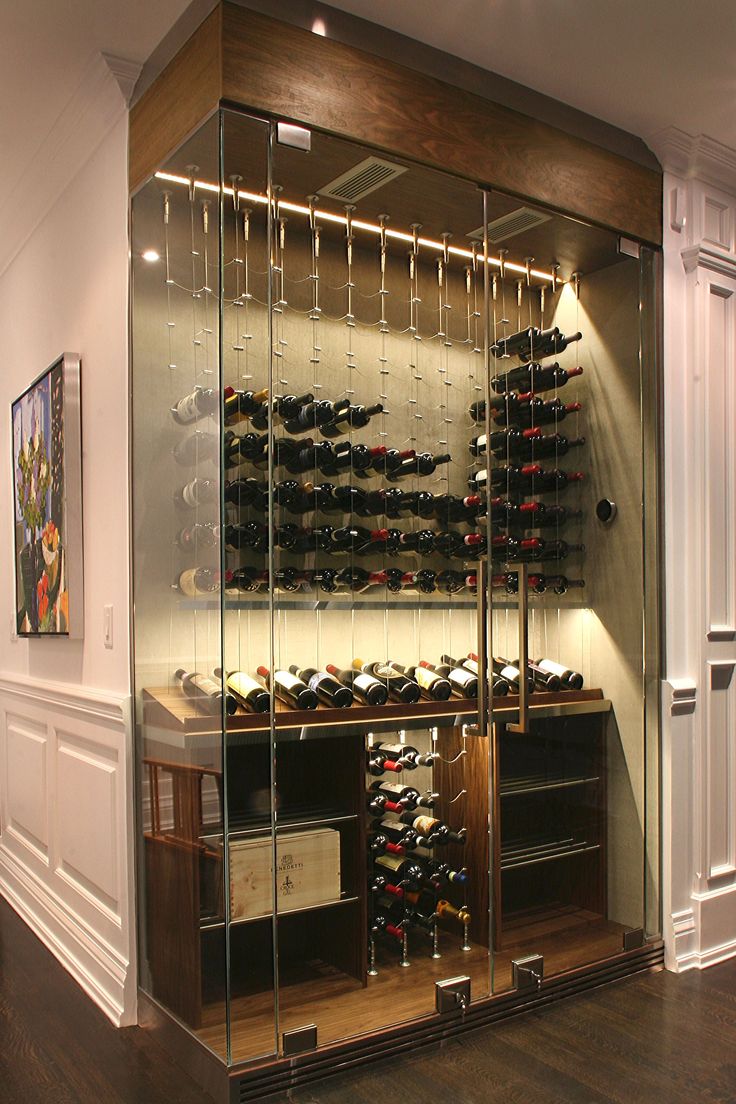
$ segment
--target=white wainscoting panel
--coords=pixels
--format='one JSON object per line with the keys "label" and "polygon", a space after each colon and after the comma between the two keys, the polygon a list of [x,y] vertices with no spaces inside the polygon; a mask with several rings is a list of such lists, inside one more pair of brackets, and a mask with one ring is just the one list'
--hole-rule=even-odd
{"label": "white wainscoting panel", "polygon": [[119,1026],[136,1022],[136,982],[133,844],[133,781],[129,699],[83,688],[0,674],[0,891],[105,1013]]}
{"label": "white wainscoting panel", "polygon": [[[664,552],[666,567],[666,663],[663,686],[663,890],[666,963],[672,969],[702,968],[736,953],[736,153],[703,136],[691,137],[671,128],[652,141],[665,167],[664,274],[664,329],[665,487]],[[678,218],[672,217],[672,196],[677,197]]]}

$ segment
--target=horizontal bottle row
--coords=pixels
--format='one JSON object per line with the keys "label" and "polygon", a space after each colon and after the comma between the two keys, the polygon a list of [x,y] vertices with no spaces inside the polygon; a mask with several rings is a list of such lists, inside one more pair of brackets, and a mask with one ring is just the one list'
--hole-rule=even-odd
{"label": "horizontal bottle row", "polygon": [[[579,402],[564,403],[558,397],[547,401],[542,400],[531,391],[523,393],[505,392],[491,396],[490,401],[491,420],[498,425],[514,425],[520,429],[555,424],[564,420],[568,416],[581,410],[583,405]],[[469,409],[470,417],[478,423],[486,421],[486,399],[472,403]],[[567,373],[566,383],[572,373]],[[582,373],[582,369],[574,374],[578,375]]]}
{"label": "horizontal bottle row", "polygon": [[[315,710],[320,703],[336,708],[348,708],[356,701],[365,705],[380,706],[391,700],[407,705],[415,704],[421,700],[446,701],[452,697],[475,699],[478,693],[478,657],[472,653],[461,660],[444,654],[439,665],[423,661],[415,665],[403,665],[393,661],[363,663],[362,659],[355,659],[351,668],[342,670],[329,663],[324,669],[291,667],[272,672],[260,665],[255,678],[240,670],[224,675],[218,667],[211,676],[179,669],[174,673],[183,692],[200,712],[214,716],[223,709],[231,716],[240,705],[248,712],[263,713],[270,709],[272,696],[288,706],[303,710]],[[547,658],[527,665],[527,689],[551,692],[583,688],[582,676]],[[494,696],[519,692],[521,676],[518,665],[499,658],[492,661],[491,689]],[[422,764],[408,754],[416,750],[395,744],[403,750],[393,758],[370,753],[368,770],[379,775],[385,771],[397,771]]]}
{"label": "horizontal bottle row", "polygon": [[570,345],[582,339],[580,331],[567,337],[556,325],[544,330],[534,327],[529,327],[496,341],[491,347],[491,353],[497,360],[515,356],[524,362],[541,359],[561,353]]}
{"label": "horizontal bottle row", "polygon": [[585,445],[585,437],[571,439],[560,433],[542,435],[540,427],[521,429],[513,425],[496,430],[489,435],[483,434],[470,440],[469,450],[473,456],[482,456],[489,453],[499,459],[509,456],[522,461],[565,456],[571,449]]}
{"label": "horizontal bottle row", "polygon": [[[335,568],[301,569],[294,567],[281,567],[270,572],[264,567],[244,566],[225,573],[225,591],[240,593],[268,593],[271,589],[288,593],[309,592],[316,586],[325,594],[365,593],[375,588],[385,588],[388,593],[457,594],[466,591],[471,594],[477,593],[477,574],[472,571],[447,570],[436,572],[425,568],[415,571],[406,571],[400,568],[370,570],[356,566],[340,569]],[[196,568],[180,574],[176,587],[190,597],[210,596],[220,590],[219,572],[210,568]],[[527,587],[530,593],[541,595],[550,591],[560,596],[572,589],[583,589],[585,581],[560,574],[528,574]],[[510,595],[518,593],[518,572],[507,572],[491,576],[491,586]]]}
{"label": "horizontal bottle row", "polygon": [[[528,537],[498,534],[488,541],[484,532],[463,533],[456,530],[422,530],[407,532],[394,528],[369,529],[363,526],[324,526],[306,528],[290,524],[278,525],[272,528],[257,522],[222,527],[222,540],[226,549],[235,552],[247,549],[257,553],[267,553],[271,541],[274,548],[299,554],[322,553],[329,555],[365,556],[372,553],[394,557],[402,554],[428,556],[436,553],[446,558],[474,559],[485,558],[489,552],[493,561],[523,560],[529,563],[559,561],[576,552],[584,551],[584,546],[557,538]],[[220,590],[220,572],[205,566],[185,569],[178,575],[176,586],[191,597]],[[237,588],[243,571],[249,577],[252,569],[237,569],[226,574],[226,580]]]}
{"label": "horizontal bottle row", "polygon": [[[478,494],[464,496],[418,491],[403,491],[398,488],[367,490],[350,484],[339,486],[328,482],[317,484],[286,480],[275,484],[270,493],[266,482],[251,477],[224,483],[223,494],[225,502],[240,509],[251,508],[260,513],[268,513],[270,503],[300,517],[309,512],[354,515],[362,518],[385,517],[391,520],[412,516],[427,520],[436,519],[444,523],[464,523],[470,525],[490,512],[492,522],[500,527],[527,530],[557,527],[582,516],[580,511],[541,502],[517,503],[496,495],[489,500]],[[212,546],[220,542],[221,529],[213,523],[196,523],[182,529],[178,538],[180,547],[190,547],[195,543]],[[200,481],[194,481],[194,486],[188,485],[187,498],[196,505],[216,500],[217,492],[215,481],[207,481],[207,488],[203,488]]]}

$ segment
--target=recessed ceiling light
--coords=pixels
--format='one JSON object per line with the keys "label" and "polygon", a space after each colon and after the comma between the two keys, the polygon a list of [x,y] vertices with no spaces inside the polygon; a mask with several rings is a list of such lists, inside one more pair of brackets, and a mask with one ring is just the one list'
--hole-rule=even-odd
{"label": "recessed ceiling light", "polygon": [[312,33],[316,34],[320,36],[326,36],[326,26],[324,20],[320,18],[315,18],[312,25]]}
{"label": "recessed ceiling light", "polygon": [[160,260],[160,255],[156,250],[152,249],[146,249],[142,254],[142,259],[148,262],[152,263],[156,262]]}

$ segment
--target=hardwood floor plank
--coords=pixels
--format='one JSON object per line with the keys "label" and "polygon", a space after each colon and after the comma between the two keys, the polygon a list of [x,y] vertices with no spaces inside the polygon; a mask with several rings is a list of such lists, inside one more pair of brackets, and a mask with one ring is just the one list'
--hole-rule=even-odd
{"label": "hardwood floor plank", "polygon": [[[462,1104],[687,1104],[697,1099],[713,1104],[735,1104],[736,1100],[736,960],[678,976],[662,972],[637,976],[400,1058],[385,1060],[269,1100],[271,1104],[372,1104],[379,1100],[452,1100]],[[178,1067],[148,1032],[134,1027],[116,1031],[6,903],[0,900],[0,1104],[211,1104],[210,1100]]]}

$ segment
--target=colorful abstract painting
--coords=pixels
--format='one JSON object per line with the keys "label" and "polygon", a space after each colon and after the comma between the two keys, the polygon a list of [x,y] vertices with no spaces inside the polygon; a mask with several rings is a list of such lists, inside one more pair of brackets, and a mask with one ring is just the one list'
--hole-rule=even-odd
{"label": "colorful abstract painting", "polygon": [[60,359],[12,405],[12,428],[14,481],[17,632],[22,635],[55,634],[67,635],[69,631],[69,592],[67,582],[65,534],[65,503],[64,364]]}

